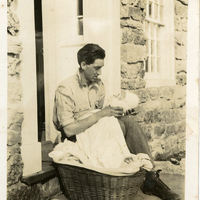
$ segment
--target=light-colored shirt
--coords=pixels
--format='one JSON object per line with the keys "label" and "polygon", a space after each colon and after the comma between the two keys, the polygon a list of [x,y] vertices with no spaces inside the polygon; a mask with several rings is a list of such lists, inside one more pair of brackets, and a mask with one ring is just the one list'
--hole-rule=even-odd
{"label": "light-colored shirt", "polygon": [[105,96],[105,88],[103,83],[100,78],[95,82],[93,82],[89,85],[86,84],[81,82],[80,74],[78,69],[76,74],[66,79],[60,83],[55,92],[54,106],[53,113],[53,122],[55,126],[56,129],[60,131],[62,127],[64,127],[76,121],[80,117],[84,115],[86,113],[91,110],[97,109],[101,109],[103,107]]}

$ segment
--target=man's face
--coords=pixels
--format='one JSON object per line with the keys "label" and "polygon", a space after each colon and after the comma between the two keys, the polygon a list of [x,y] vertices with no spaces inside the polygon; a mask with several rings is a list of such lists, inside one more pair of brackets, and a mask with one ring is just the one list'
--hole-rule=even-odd
{"label": "man's face", "polygon": [[101,75],[101,69],[104,65],[104,60],[102,59],[96,59],[94,62],[94,63],[87,65],[87,63],[83,69],[84,69],[84,75],[87,81],[92,82],[94,82],[98,80],[98,76]]}

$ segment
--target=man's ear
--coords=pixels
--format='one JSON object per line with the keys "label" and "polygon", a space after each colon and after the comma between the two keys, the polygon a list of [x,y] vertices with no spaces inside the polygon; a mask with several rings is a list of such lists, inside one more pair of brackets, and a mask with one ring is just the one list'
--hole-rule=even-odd
{"label": "man's ear", "polygon": [[84,71],[86,67],[86,65],[85,61],[82,61],[81,63],[81,67]]}

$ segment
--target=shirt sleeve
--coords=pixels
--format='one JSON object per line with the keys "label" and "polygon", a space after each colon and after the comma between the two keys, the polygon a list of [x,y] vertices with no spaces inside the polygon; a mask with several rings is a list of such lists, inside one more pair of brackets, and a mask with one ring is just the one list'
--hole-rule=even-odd
{"label": "shirt sleeve", "polygon": [[105,87],[103,83],[103,82],[100,83],[99,92],[99,96],[98,109],[102,109],[104,104],[105,98]]}
{"label": "shirt sleeve", "polygon": [[59,86],[55,93],[54,107],[54,111],[53,122],[57,129],[59,129],[62,127],[64,127],[74,122],[75,121],[74,116],[75,102],[74,104],[73,95],[71,90],[69,87]]}

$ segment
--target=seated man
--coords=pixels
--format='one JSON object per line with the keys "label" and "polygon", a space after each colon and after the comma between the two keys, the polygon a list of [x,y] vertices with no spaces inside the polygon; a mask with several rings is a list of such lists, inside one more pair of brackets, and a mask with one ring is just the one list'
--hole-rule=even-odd
{"label": "seated man", "polygon": [[[146,137],[139,125],[134,119],[134,116],[130,115],[125,115],[122,107],[114,107],[108,106],[104,107],[105,91],[104,85],[99,76],[101,73],[101,69],[104,65],[105,51],[99,46],[95,44],[88,44],[79,50],[77,56],[80,67],[76,74],[68,78],[60,83],[55,93],[54,112],[53,121],[56,129],[60,131],[62,135],[62,141],[66,138],[72,141],[76,142],[76,135],[84,131],[96,123],[102,118],[112,116],[116,117],[122,129],[129,151],[134,154],[143,153],[148,154],[152,161],[154,163]],[[148,173],[143,185],[142,190],[145,193],[152,194],[160,197],[161,199],[176,200],[181,199],[178,195],[172,192],[159,178],[158,170],[156,173],[152,171]],[[102,109],[98,112],[94,113],[88,117],[80,120],[78,120],[79,118],[89,111],[96,109]]]}

